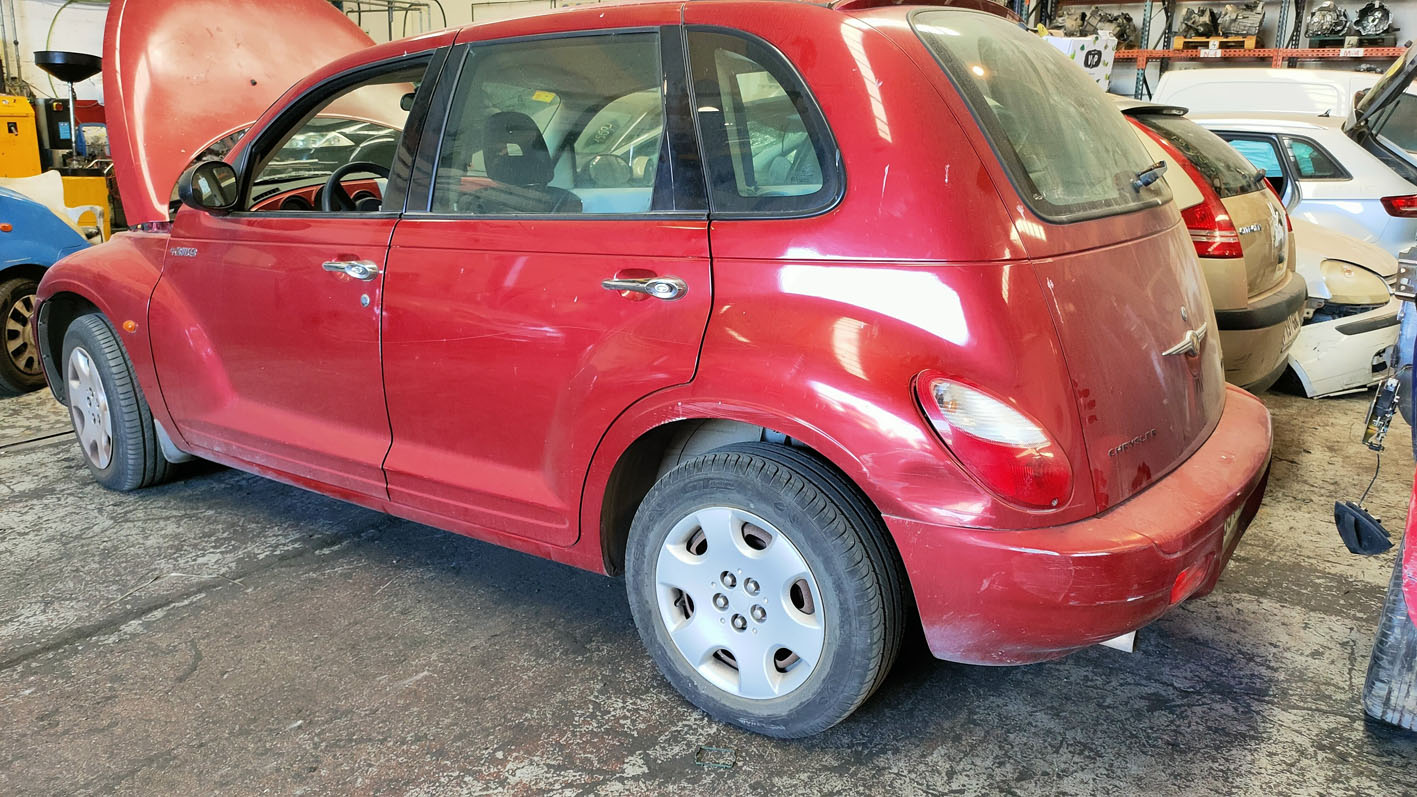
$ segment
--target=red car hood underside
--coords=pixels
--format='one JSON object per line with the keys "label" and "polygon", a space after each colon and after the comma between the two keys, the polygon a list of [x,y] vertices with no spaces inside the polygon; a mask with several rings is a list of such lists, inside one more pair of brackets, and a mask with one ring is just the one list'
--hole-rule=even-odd
{"label": "red car hood underside", "polygon": [[293,84],[330,61],[374,44],[367,34],[325,0],[145,0],[114,0],[110,5],[105,34],[103,75],[108,132],[123,208],[129,224],[169,219],[168,205],[178,178],[191,161],[211,144],[250,125]]}

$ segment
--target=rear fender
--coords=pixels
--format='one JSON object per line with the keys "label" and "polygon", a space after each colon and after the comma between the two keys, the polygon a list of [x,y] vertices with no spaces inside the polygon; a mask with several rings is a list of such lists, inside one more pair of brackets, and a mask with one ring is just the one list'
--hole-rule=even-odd
{"label": "rear fender", "polygon": [[[724,419],[757,426],[785,435],[819,453],[856,484],[881,513],[951,526],[1028,529],[1088,517],[1096,510],[1086,486],[1087,463],[1065,366],[1035,277],[1026,264],[917,265],[716,261],[715,266],[715,310],[708,327],[697,373],[692,383],[655,392],[628,408],[606,432],[591,462],[581,505],[581,543],[599,555],[602,506],[613,469],[635,442],[665,424],[689,419]],[[985,491],[943,445],[917,403],[913,380],[925,370],[936,370],[988,388],[1039,421],[1069,455],[1078,488],[1070,501],[1053,510],[1034,511],[1014,506]]]}

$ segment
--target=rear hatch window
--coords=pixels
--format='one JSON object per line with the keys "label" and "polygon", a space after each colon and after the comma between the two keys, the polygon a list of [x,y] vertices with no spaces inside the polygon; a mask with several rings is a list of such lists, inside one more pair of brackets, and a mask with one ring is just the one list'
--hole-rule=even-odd
{"label": "rear hatch window", "polygon": [[1146,152],[1112,101],[1083,71],[1039,37],[994,14],[957,9],[933,9],[912,14],[911,25],[965,99],[1008,172],[1022,199],[1040,216],[1054,222],[1067,222],[1128,212],[1163,204],[1171,198],[1163,180],[1139,189],[1132,182],[1151,164]]}
{"label": "rear hatch window", "polygon": [[1136,119],[1163,138],[1191,162],[1221,200],[1264,189],[1264,173],[1222,139],[1194,122],[1180,116],[1150,113],[1137,115]]}
{"label": "rear hatch window", "polygon": [[1408,152],[1417,153],[1417,96],[1410,94],[1402,94],[1387,107],[1376,113],[1369,126],[1377,133],[1385,137]]}

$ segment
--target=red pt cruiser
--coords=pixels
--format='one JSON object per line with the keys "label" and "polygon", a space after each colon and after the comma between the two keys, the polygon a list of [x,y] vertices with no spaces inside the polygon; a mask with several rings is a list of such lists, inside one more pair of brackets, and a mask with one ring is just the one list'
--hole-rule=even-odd
{"label": "red pt cruiser", "polygon": [[1255,398],[1224,383],[1212,306],[1169,190],[1114,104],[1053,49],[985,0],[913,8],[853,0],[830,6],[724,0],[603,6],[451,30],[375,47],[327,2],[266,2],[280,16],[233,11],[224,0],[114,0],[109,17],[105,85],[123,202],[135,229],[52,267],[41,285],[37,329],[50,386],[70,410],[88,465],[102,485],[125,491],[163,480],[171,464],[193,455],[581,568],[624,575],[632,614],[650,654],[676,689],[713,716],[775,737],[814,734],[845,718],[883,681],[917,612],[933,654],[953,661],[1002,665],[1041,661],[1130,632],[1213,586],[1263,496],[1270,449],[1269,414]]}

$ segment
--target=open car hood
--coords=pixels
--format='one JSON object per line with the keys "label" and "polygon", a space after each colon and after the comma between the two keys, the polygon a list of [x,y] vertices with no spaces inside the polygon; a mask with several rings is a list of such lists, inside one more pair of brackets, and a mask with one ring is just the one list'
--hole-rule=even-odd
{"label": "open car hood", "polygon": [[222,0],[112,0],[107,18],[104,48],[103,76],[108,132],[120,195],[128,224],[167,220],[175,183],[188,165],[213,143],[245,129],[291,86],[328,62],[374,44],[367,34],[325,0],[246,0],[238,5]]}
{"label": "open car hood", "polygon": [[1417,74],[1417,61],[1414,57],[1414,49],[1410,46],[1391,66],[1377,82],[1354,105],[1353,109],[1343,127],[1346,132],[1364,123],[1402,96]]}

